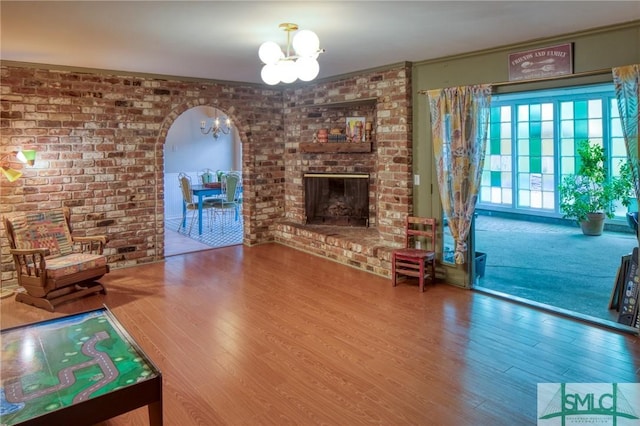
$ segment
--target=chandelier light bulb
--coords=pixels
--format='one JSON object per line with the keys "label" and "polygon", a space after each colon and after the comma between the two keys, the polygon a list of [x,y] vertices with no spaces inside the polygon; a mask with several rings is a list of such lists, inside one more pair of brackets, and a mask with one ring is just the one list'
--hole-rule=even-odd
{"label": "chandelier light bulb", "polygon": [[268,64],[264,65],[261,71],[261,77],[264,82],[269,85],[275,85],[279,83],[280,79],[278,71],[276,64]]}
{"label": "chandelier light bulb", "polygon": [[284,58],[284,54],[280,48],[275,42],[271,41],[267,41],[260,46],[258,54],[261,61],[266,64],[273,64],[277,63],[280,59]]}
{"label": "chandelier light bulb", "polygon": [[297,75],[300,80],[305,81],[310,81],[314,79],[318,75],[319,71],[319,65],[318,61],[310,57],[301,57],[295,63],[297,71]]}
{"label": "chandelier light bulb", "polygon": [[297,78],[297,69],[294,60],[284,60],[279,62],[276,66],[280,77],[280,80],[284,83],[293,83]]}
{"label": "chandelier light bulb", "polygon": [[292,44],[295,51],[297,55],[301,56],[305,56],[309,57],[315,55],[319,50],[319,39],[317,35],[312,31],[308,30],[301,30],[295,34]]}

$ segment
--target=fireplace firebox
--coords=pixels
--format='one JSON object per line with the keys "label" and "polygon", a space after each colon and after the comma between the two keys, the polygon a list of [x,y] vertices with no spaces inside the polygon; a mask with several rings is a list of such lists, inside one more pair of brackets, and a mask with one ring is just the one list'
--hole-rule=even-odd
{"label": "fireplace firebox", "polygon": [[318,173],[306,173],[304,177],[304,190],[306,224],[315,224],[368,227],[369,223],[369,174],[340,174]]}

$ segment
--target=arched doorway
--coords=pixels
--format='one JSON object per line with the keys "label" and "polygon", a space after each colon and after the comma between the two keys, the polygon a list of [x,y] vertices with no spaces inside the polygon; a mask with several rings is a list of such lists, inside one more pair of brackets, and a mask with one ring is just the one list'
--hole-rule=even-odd
{"label": "arched doorway", "polygon": [[197,225],[190,229],[181,227],[182,217],[182,195],[178,182],[178,173],[184,173],[188,175],[194,185],[200,185],[202,172],[211,171],[217,177],[217,173],[242,172],[242,144],[236,127],[232,125],[228,135],[221,131],[215,138],[211,133],[203,134],[200,129],[202,120],[208,125],[218,116],[223,122],[227,115],[222,110],[206,105],[200,105],[187,109],[177,116],[167,131],[164,147],[164,178],[165,256],[169,256],[220,247],[241,244],[243,239],[242,215],[239,215],[238,220],[223,224],[212,220],[203,220],[202,233]]}

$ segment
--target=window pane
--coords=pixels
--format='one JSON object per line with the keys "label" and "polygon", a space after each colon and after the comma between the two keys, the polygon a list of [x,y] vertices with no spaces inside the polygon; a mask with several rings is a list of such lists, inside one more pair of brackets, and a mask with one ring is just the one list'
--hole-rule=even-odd
{"label": "window pane", "polygon": [[523,122],[521,121],[527,122],[528,120],[529,115],[528,110],[529,112],[529,106],[527,105],[519,105],[518,108],[518,123]]}
{"label": "window pane", "polygon": [[542,188],[545,192],[549,192],[553,193],[555,190],[555,181],[552,175],[543,175],[542,182]]}
{"label": "window pane", "polygon": [[511,188],[512,184],[511,177],[511,173],[507,172],[502,172],[501,175],[501,181],[499,186],[503,188]]}
{"label": "window pane", "polygon": [[541,107],[539,104],[535,104],[530,106],[529,119],[529,121],[534,122],[536,122],[541,121],[542,117],[541,116]]}
{"label": "window pane", "polygon": [[501,118],[503,122],[508,122],[509,124],[512,120],[511,115],[511,107],[509,106],[503,106],[500,111],[501,113]]}
{"label": "window pane", "polygon": [[592,118],[602,118],[602,101],[599,99],[588,100],[588,116]]}
{"label": "window pane", "polygon": [[574,129],[573,122],[571,121],[562,121],[561,124],[561,137],[566,138],[572,138],[574,135]]}
{"label": "window pane", "polygon": [[587,120],[575,120],[574,123],[574,128],[575,138],[579,140],[585,140],[589,138],[588,128],[588,124]]}
{"label": "window pane", "polygon": [[518,158],[518,170],[521,172],[528,172],[530,171],[529,162],[529,157],[522,156]]}
{"label": "window pane", "polygon": [[612,118],[619,118],[619,111],[616,98],[611,98],[610,101],[610,109],[609,113]]}
{"label": "window pane", "polygon": [[575,162],[573,157],[566,157],[561,159],[561,171],[562,175],[574,174],[575,172]]}
{"label": "window pane", "polygon": [[518,179],[518,185],[521,190],[526,190],[530,189],[530,185],[529,174],[519,174]]}
{"label": "window pane", "polygon": [[574,116],[573,111],[573,103],[569,102],[561,102],[561,110],[560,112],[561,120],[573,120]]}
{"label": "window pane", "polygon": [[587,102],[585,101],[576,101],[574,104],[574,109],[575,119],[577,120],[586,119],[588,116],[588,109]]}
{"label": "window pane", "polygon": [[512,204],[513,202],[513,197],[511,188],[503,188],[502,191],[502,200],[503,204]]}
{"label": "window pane", "polygon": [[555,204],[554,190],[550,190],[552,191],[547,191],[543,192],[543,198],[542,202],[543,202],[542,208],[548,210],[554,210]]}
{"label": "window pane", "polygon": [[502,138],[506,138],[510,139],[511,137],[511,123],[509,122],[505,122],[501,124],[500,131],[500,137]]}
{"label": "window pane", "polygon": [[[586,139],[603,146],[608,156],[607,164],[615,176],[618,172],[619,162],[626,157],[626,153],[613,84],[599,84],[580,87],[572,87],[499,95],[493,95],[490,119],[490,135],[480,191],[481,201],[497,203],[514,210],[525,209],[529,214],[538,210],[562,216],[558,206],[557,187],[563,176],[575,173],[578,165],[576,149],[578,142]],[[484,170],[493,172],[486,180]],[[512,119],[517,120],[514,126]]]}
{"label": "window pane", "polygon": [[575,152],[574,149],[574,143],[573,139],[564,139],[562,140],[561,141],[561,155],[564,156],[573,156]]}
{"label": "window pane", "polygon": [[528,123],[524,122],[526,123],[518,123],[517,130],[518,135],[516,136],[519,138],[528,138],[529,136],[529,127]]}
{"label": "window pane", "polygon": [[510,155],[512,152],[511,153],[512,148],[511,141],[510,139],[502,139],[500,142],[500,152],[506,155]]}
{"label": "window pane", "polygon": [[553,175],[554,171],[554,157],[552,156],[546,156],[542,158],[542,171],[544,174],[548,174]]}
{"label": "window pane", "polygon": [[589,131],[588,129],[589,136],[590,138],[595,137],[599,137],[600,139],[603,135],[602,128],[602,120],[600,119],[591,119],[587,121],[589,122],[588,123]]}
{"label": "window pane", "polygon": [[549,103],[544,103],[546,104],[542,104],[542,120],[545,121],[552,121],[554,117],[553,118],[554,107],[553,109],[553,104]]}

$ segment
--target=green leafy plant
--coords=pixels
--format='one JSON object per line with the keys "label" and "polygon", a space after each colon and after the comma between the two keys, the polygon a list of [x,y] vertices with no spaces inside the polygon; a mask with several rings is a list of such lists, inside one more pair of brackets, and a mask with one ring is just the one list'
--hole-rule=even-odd
{"label": "green leafy plant", "polygon": [[617,187],[617,191],[621,194],[625,194],[621,199],[621,204],[625,206],[625,207],[629,207],[631,201],[635,196],[633,184],[633,177],[631,167],[631,163],[627,160],[623,160],[620,164],[619,173],[619,177],[614,183]]}
{"label": "green leafy plant", "polygon": [[[606,167],[604,150],[600,145],[591,144],[589,140],[580,141],[577,151],[580,165],[578,172],[564,177],[559,187],[560,201],[560,206],[565,218],[574,218],[579,222],[587,220],[587,215],[591,213],[603,213],[609,218],[613,218],[615,210],[614,201],[620,200],[623,205],[628,206],[629,202],[628,194],[631,190],[631,180],[626,179],[622,176],[615,178],[608,179]],[[626,163],[621,166],[621,174],[624,175],[624,167],[630,167]]]}

